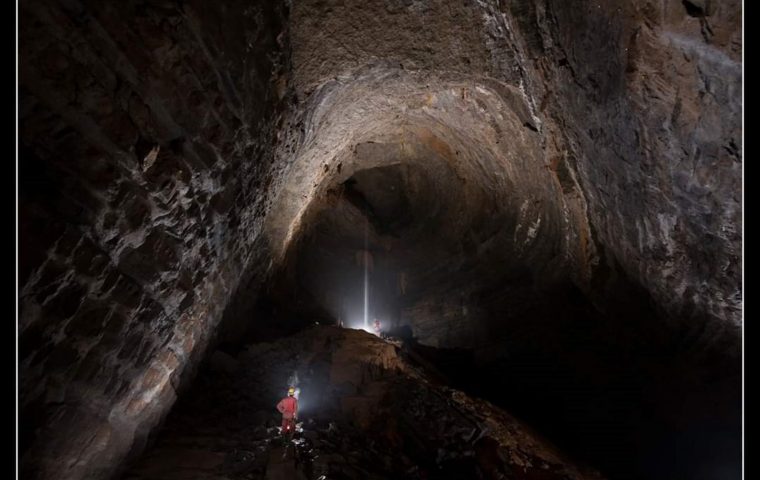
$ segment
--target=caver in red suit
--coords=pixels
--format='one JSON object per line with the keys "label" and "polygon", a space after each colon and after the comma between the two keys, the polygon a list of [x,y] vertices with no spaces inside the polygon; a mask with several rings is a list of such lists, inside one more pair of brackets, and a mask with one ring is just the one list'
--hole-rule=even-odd
{"label": "caver in red suit", "polygon": [[277,404],[276,408],[282,415],[282,433],[292,433],[295,427],[295,420],[297,413],[298,403],[295,397],[295,389],[291,387],[288,391],[288,396],[284,398]]}

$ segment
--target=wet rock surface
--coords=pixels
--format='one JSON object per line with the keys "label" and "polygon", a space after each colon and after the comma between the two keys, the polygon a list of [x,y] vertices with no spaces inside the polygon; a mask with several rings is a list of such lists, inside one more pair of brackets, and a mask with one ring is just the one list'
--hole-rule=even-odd
{"label": "wet rock surface", "polygon": [[[426,368],[405,355],[402,342],[388,342],[363,331],[333,327],[313,327],[292,336],[269,343],[248,345],[234,357],[239,367],[234,373],[214,359],[202,368],[194,385],[178,403],[148,451],[124,474],[123,479],[389,479],[393,478],[426,479],[506,478],[523,479],[602,479],[594,470],[580,468],[520,422],[486,401],[476,399],[433,380]],[[273,407],[287,389],[288,379],[294,379],[299,389],[299,428],[292,439],[279,435],[279,416]]]}

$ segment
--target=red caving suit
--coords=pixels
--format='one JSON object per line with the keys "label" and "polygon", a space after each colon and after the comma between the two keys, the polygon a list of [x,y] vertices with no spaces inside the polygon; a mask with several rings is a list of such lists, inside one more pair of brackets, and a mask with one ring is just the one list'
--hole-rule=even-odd
{"label": "red caving suit", "polygon": [[295,428],[294,421],[297,411],[297,401],[295,397],[288,396],[284,398],[277,404],[276,408],[282,415],[282,427],[283,431]]}

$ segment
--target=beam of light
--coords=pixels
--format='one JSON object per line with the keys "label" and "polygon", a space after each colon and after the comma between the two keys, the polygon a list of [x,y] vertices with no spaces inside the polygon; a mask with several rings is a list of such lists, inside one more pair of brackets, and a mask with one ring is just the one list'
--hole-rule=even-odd
{"label": "beam of light", "polygon": [[368,293],[369,289],[368,266],[368,221],[365,217],[364,242],[364,328],[369,330],[368,311]]}

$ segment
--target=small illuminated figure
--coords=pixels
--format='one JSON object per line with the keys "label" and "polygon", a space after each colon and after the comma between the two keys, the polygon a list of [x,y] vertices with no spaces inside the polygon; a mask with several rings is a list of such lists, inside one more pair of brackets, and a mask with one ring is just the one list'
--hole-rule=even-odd
{"label": "small illuminated figure", "polygon": [[292,435],[295,430],[295,422],[297,414],[298,402],[295,396],[295,387],[289,387],[287,395],[277,404],[276,408],[282,415],[282,429],[281,431],[282,435]]}

